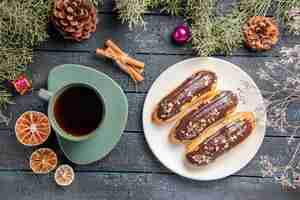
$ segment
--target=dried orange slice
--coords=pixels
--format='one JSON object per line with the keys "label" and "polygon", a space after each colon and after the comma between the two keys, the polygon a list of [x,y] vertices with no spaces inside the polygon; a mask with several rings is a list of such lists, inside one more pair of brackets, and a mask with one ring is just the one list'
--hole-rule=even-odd
{"label": "dried orange slice", "polygon": [[48,173],[56,168],[58,160],[57,157],[56,153],[51,149],[47,148],[41,148],[33,152],[30,158],[30,167],[34,173],[39,174],[44,174]]}
{"label": "dried orange slice", "polygon": [[51,129],[49,121],[47,116],[44,114],[40,112],[32,111],[28,111],[24,113],[16,120],[15,130],[16,136],[19,142],[24,145],[29,146],[36,146],[41,144],[45,142],[48,138],[51,132]]}
{"label": "dried orange slice", "polygon": [[54,177],[57,184],[61,186],[67,186],[71,184],[73,182],[75,177],[73,168],[70,166],[65,164],[58,167],[55,172],[55,176]]}

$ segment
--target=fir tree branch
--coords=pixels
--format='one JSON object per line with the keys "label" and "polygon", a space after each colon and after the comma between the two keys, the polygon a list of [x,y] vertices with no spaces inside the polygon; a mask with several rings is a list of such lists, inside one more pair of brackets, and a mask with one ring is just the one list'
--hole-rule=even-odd
{"label": "fir tree branch", "polygon": [[145,26],[144,15],[150,9],[157,8],[161,8],[162,13],[164,11],[172,15],[176,15],[180,14],[182,8],[181,7],[181,0],[116,0],[116,10],[118,11],[119,17],[122,21],[122,23],[128,23],[130,29],[131,29],[135,26]]}
{"label": "fir tree branch", "polygon": [[4,114],[3,111],[4,110],[6,109],[7,105],[12,104],[13,104],[12,97],[12,93],[5,88],[6,87],[0,86],[0,123],[5,123],[7,127],[8,126],[11,120],[11,115],[10,117]]}
{"label": "fir tree branch", "polygon": [[238,11],[243,13],[245,17],[258,16],[266,16],[271,7],[271,6],[274,2],[274,0],[240,0],[238,4],[237,11]]}
{"label": "fir tree branch", "polygon": [[216,11],[218,1],[214,0],[188,0],[187,5],[187,18],[191,22],[192,32],[192,45],[197,54],[204,56],[208,56],[220,53],[227,55],[231,53],[237,48],[241,46],[243,42],[243,36],[241,28],[249,17],[258,15],[263,16],[267,14],[271,6],[272,0],[240,0],[236,6],[232,8],[232,11],[224,15],[217,14]]}
{"label": "fir tree branch", "polygon": [[220,52],[226,54],[230,54],[233,50],[241,45],[243,40],[243,36],[241,31],[241,27],[245,20],[246,16],[243,12],[237,11],[238,7],[234,8],[232,12],[227,14],[224,16],[216,14],[217,2],[216,0],[189,0],[187,3],[187,19],[191,22],[192,36],[192,45],[196,53],[202,56],[208,56]]}
{"label": "fir tree branch", "polygon": [[0,81],[2,82],[6,80],[15,80],[19,74],[25,70],[25,65],[31,62],[32,58],[32,53],[31,49],[25,48],[16,48],[18,49],[12,48],[1,48],[0,46]]}
{"label": "fir tree branch", "polygon": [[13,104],[12,99],[12,94],[7,89],[2,86],[0,86],[0,110],[1,110],[5,109],[8,104]]}
{"label": "fir tree branch", "polygon": [[32,47],[38,44],[43,41],[48,37],[47,31],[49,8],[50,10],[50,0],[2,0],[0,3],[0,47],[17,48]]}
{"label": "fir tree branch", "polygon": [[[192,35],[192,46],[196,53],[203,56],[209,56],[220,52],[227,55],[233,52],[237,48],[241,46],[243,42],[243,36],[241,28],[248,18],[252,16],[265,16],[269,13],[271,9],[275,8],[278,21],[287,20],[287,11],[294,7],[300,7],[300,0],[237,0],[231,11],[224,15],[217,12],[218,3],[223,2],[216,0],[186,0],[185,14],[186,20],[191,23]],[[183,0],[116,0],[116,8],[123,23],[128,23],[131,29],[137,25],[145,25],[143,14],[147,12],[149,9],[159,7],[175,15],[180,14]]]}
{"label": "fir tree branch", "polygon": [[131,29],[135,26],[140,26],[140,25],[144,26],[145,25],[143,17],[144,14],[147,10],[147,5],[145,1],[146,0],[116,0],[116,8],[118,12],[119,16],[119,17],[122,21],[122,23],[128,23],[130,29]]}
{"label": "fir tree branch", "polygon": [[277,16],[277,18],[282,20],[283,21],[288,21],[288,17],[287,15],[289,10],[292,8],[300,7],[300,1],[298,0],[276,0],[278,1],[277,6],[276,12]]}
{"label": "fir tree branch", "polygon": [[91,2],[96,6],[94,7],[98,8],[103,5],[103,0],[91,0]]}
{"label": "fir tree branch", "polygon": [[[47,29],[48,29],[49,13],[53,0],[2,0],[0,3],[0,81],[3,82],[9,80],[15,80],[19,74],[25,70],[25,66],[32,61],[32,48],[48,38]],[[1,85],[0,92],[0,109],[4,108],[6,104],[11,103],[12,94]]]}
{"label": "fir tree branch", "polygon": [[182,4],[181,6],[182,1],[180,0],[160,0],[160,4],[158,5],[157,6],[157,7],[161,6],[162,8],[162,10],[160,11],[164,12],[164,11],[171,15],[176,16],[180,14],[181,14],[182,10]]}

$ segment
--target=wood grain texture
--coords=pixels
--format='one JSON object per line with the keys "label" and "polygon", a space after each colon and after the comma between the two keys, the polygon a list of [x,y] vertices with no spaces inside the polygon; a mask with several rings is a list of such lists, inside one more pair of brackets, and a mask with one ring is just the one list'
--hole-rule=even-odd
{"label": "wood grain texture", "polygon": [[[171,174],[171,172],[162,165],[154,156],[151,152],[147,144],[143,135],[130,132],[125,132],[115,149],[107,156],[103,159],[95,163],[88,165],[76,165],[68,161],[59,148],[54,133],[52,133],[51,138],[46,143],[41,146],[45,147],[49,147],[55,150],[59,156],[59,164],[67,163],[70,164],[78,171],[91,171],[114,172],[133,172],[156,173],[164,173]],[[26,147],[18,143],[13,131],[4,131],[0,131],[0,148],[1,152],[0,157],[0,170],[30,170],[29,165],[29,158],[32,152],[39,147],[32,148]],[[287,142],[286,138],[266,138],[259,152],[246,168],[236,174],[240,176],[251,176],[258,177],[262,176],[259,162],[261,161],[261,156],[268,155],[272,157],[277,157],[273,164],[282,164],[287,163],[291,155],[291,150],[295,149],[296,142],[300,142],[299,138],[287,149]]]}
{"label": "wood grain texture", "polygon": [[159,174],[143,174],[131,173],[127,174],[113,173],[96,173],[92,172],[84,173],[76,173],[76,178],[74,182],[71,186],[64,188],[59,187],[55,184],[52,174],[41,176],[35,176],[31,173],[27,172],[0,172],[0,190],[1,194],[5,195],[5,199],[10,200],[20,199],[25,200],[39,199],[42,200],[82,200],[80,199],[93,200],[115,199],[124,200],[133,199],[144,200],[148,199],[155,200],[164,200],[168,199],[179,200],[210,200],[214,199],[235,200],[249,200],[264,199],[281,200],[285,199],[292,200],[298,200],[300,192],[283,192],[278,186],[274,186],[274,182],[269,179],[252,178],[242,177],[232,177],[221,181],[205,182],[198,182],[185,179],[178,176],[174,176]]}
{"label": "wood grain texture", "polygon": [[97,58],[93,53],[89,53],[67,52],[43,52],[36,51],[34,54],[33,63],[31,63],[29,67],[32,72],[33,76],[33,85],[34,89],[46,88],[47,84],[47,80],[48,76],[50,70],[59,65],[72,63],[77,64],[86,65],[96,69],[103,72],[109,76],[113,79],[125,90],[126,90],[128,83],[128,76],[120,71],[111,61]]}
{"label": "wood grain texture", "polygon": [[[126,89],[126,91],[146,93],[150,88],[153,83],[160,74],[174,64],[189,58],[193,58],[193,56],[183,55],[154,55],[148,54],[146,55],[142,54],[138,54],[137,58],[142,60],[146,63],[145,72],[145,80],[143,83],[136,85],[131,81],[129,81],[129,85]],[[259,78],[258,73],[261,68],[265,68],[265,62],[269,62],[280,59],[276,57],[251,57],[229,56],[231,57],[216,56],[216,58],[222,59],[230,62],[238,66],[248,74],[255,82],[259,88],[263,90],[267,90],[272,89],[272,85],[267,85],[265,81],[263,81]],[[279,68],[278,69],[278,80],[285,80],[287,76],[287,72]]]}
{"label": "wood grain texture", "polygon": [[[114,9],[114,0],[104,0],[104,5],[99,11],[99,23],[96,32],[90,40],[79,43],[64,40],[54,29],[50,24],[49,29],[51,38],[35,49],[33,63],[29,66],[32,71],[34,82],[34,91],[27,95],[14,97],[16,105],[9,106],[6,112],[12,114],[12,120],[8,127],[0,123],[0,192],[3,199],[12,200],[18,199],[23,200],[39,199],[44,200],[114,199],[163,200],[171,199],[176,200],[220,200],[245,200],[269,199],[276,200],[299,200],[300,192],[283,192],[277,184],[270,178],[262,178],[259,166],[260,157],[266,154],[275,158],[274,163],[285,164],[300,138],[296,138],[290,147],[286,148],[288,133],[284,135],[268,128],[264,142],[256,157],[242,170],[233,176],[223,180],[208,182],[198,182],[185,179],[175,175],[167,169],[154,157],[145,141],[142,129],[142,110],[145,97],[154,80],[168,67],[180,61],[194,56],[192,49],[182,46],[176,46],[171,41],[170,34],[176,26],[184,21],[183,17],[170,17],[156,9],[145,14],[146,30],[138,27],[131,31],[126,24],[121,24]],[[80,166],[70,163],[65,157],[59,148],[54,133],[43,146],[53,148],[58,154],[60,164],[67,163],[72,165],[76,171],[76,180],[69,188],[62,188],[55,185],[52,174],[38,176],[31,173],[28,160],[31,154],[37,147],[31,148],[25,147],[17,142],[14,132],[14,124],[18,116],[27,110],[35,110],[47,113],[47,103],[40,99],[37,94],[38,89],[47,87],[47,77],[50,70],[56,66],[66,63],[72,63],[90,66],[108,75],[118,83],[127,94],[129,105],[129,117],[126,130],[116,148],[103,159],[93,164]],[[258,79],[257,70],[262,67],[264,62],[276,59],[282,46],[290,47],[300,43],[300,37],[291,36],[282,30],[279,44],[271,51],[260,53],[252,52],[244,48],[239,49],[230,57],[216,56],[238,65],[250,75],[262,90],[271,89],[272,85],[267,85]],[[95,49],[102,46],[104,41],[109,38],[114,39],[127,53],[146,62],[145,74],[146,80],[140,85],[135,84],[110,61],[96,58],[94,54]],[[219,12],[228,12],[236,0],[224,0],[218,7]],[[288,114],[289,119],[298,119],[300,115],[296,112],[300,107],[300,103],[292,106]],[[279,80],[285,81],[286,71],[277,68]]]}
{"label": "wood grain texture", "polygon": [[[117,65],[111,61],[106,59],[96,57],[94,52],[89,53],[85,52],[54,52],[34,51],[34,62],[29,66],[33,74],[33,85],[35,89],[46,87],[48,74],[50,70],[59,65],[69,63],[82,64],[96,69],[106,74],[119,83],[125,92],[136,93],[146,93],[150,88],[153,83],[158,76],[169,67],[176,63],[189,58],[193,57],[189,55],[164,55],[142,54],[131,54],[135,57],[145,62],[145,70],[144,74],[145,78],[144,82],[137,84],[132,81],[128,76],[118,69]],[[258,74],[259,69],[266,67],[263,63],[278,59],[277,57],[244,57],[236,56],[226,57],[218,56],[217,58],[226,60],[235,64],[248,73],[251,78],[255,81],[259,88],[263,90],[272,89],[272,85],[266,85],[266,82],[259,79]],[[283,65],[282,68],[277,69],[278,79],[283,81],[288,77]]]}
{"label": "wood grain texture", "polygon": [[[34,54],[34,61],[30,66],[33,76],[33,86],[36,91],[32,94],[21,96],[16,96],[14,100],[18,106],[13,105],[8,108],[7,112],[13,113],[13,119],[10,128],[12,128],[16,117],[25,111],[35,109],[45,112],[48,105],[37,97],[37,91],[41,88],[47,88],[47,79],[49,71],[58,65],[66,63],[74,63],[89,66],[98,70],[106,74],[115,80],[127,94],[129,102],[129,115],[130,117],[127,126],[127,131],[142,131],[141,116],[145,95],[157,77],[170,66],[180,61],[190,57],[191,56],[179,55],[145,55],[141,54],[135,55],[138,59],[145,61],[146,65],[145,70],[145,82],[136,85],[128,76],[118,69],[116,65],[110,61],[98,58],[92,53],[66,52],[52,52],[36,51]],[[266,90],[272,88],[272,86],[267,84],[259,79],[257,73],[259,69],[264,67],[264,63],[279,58],[269,57],[244,57],[235,56],[231,57],[218,57],[227,60],[239,66],[252,77],[260,89]],[[284,81],[287,76],[286,71],[278,69],[278,79]],[[269,135],[277,135],[277,133],[273,133],[268,132]],[[0,129],[6,128],[2,123]]]}
{"label": "wood grain texture", "polygon": [[[37,49],[43,50],[64,51],[93,52],[97,47],[101,47],[106,39],[111,39],[115,41],[125,50],[130,53],[179,54],[193,54],[192,50],[186,46],[178,46],[173,43],[170,36],[175,27],[184,21],[183,17],[177,17],[154,15],[145,15],[145,21],[147,25],[145,31],[143,27],[137,27],[133,30],[129,30],[127,24],[121,24],[120,20],[118,20],[117,14],[99,14],[99,23],[97,27],[97,32],[88,40],[79,43],[70,41],[63,40],[61,36],[55,31],[53,27],[49,27],[51,38],[47,41],[41,44]],[[292,46],[295,44],[299,44],[299,37],[293,36],[285,32],[282,27],[279,43],[275,48],[270,51],[258,53],[250,51],[245,48],[240,48],[231,55],[250,56],[278,56],[281,46]]]}
{"label": "wood grain texture", "polygon": [[[33,72],[34,80],[34,88],[37,90],[42,87],[46,87],[48,72],[57,65],[65,63],[76,63],[86,65],[94,68],[108,75],[119,83],[125,92],[128,92],[129,108],[129,116],[131,116],[128,121],[127,128],[128,131],[142,131],[142,125],[141,120],[143,103],[144,103],[145,94],[159,75],[170,66],[189,57],[190,56],[172,55],[138,55],[136,57],[146,62],[145,75],[145,82],[136,85],[132,80],[129,80],[128,76],[119,70],[115,64],[108,60],[99,59],[90,53],[82,53],[74,52],[76,53],[39,52],[35,52],[35,62],[30,66]],[[264,67],[264,63],[279,58],[261,57],[218,57],[227,60],[239,66],[252,77],[260,89],[264,90],[273,88],[272,87],[259,79],[257,73],[259,69]],[[33,106],[38,106],[41,104],[46,105],[34,95],[33,99],[27,96],[22,97],[18,95],[15,101],[21,106],[10,106],[8,110],[15,114],[20,114]],[[286,71],[277,69],[278,73],[278,79],[284,81],[287,76]],[[277,135],[282,133],[276,133],[272,130],[268,131],[268,135]],[[46,106],[43,110],[46,111]],[[286,134],[289,135],[291,131]],[[40,102],[38,103],[32,103],[34,102]],[[296,106],[299,108],[300,105]]]}
{"label": "wood grain texture", "polygon": [[[0,124],[0,129],[5,130],[13,130],[15,122],[20,115],[26,111],[31,110],[39,111],[47,114],[47,102],[46,102],[38,97],[38,90],[36,90],[31,93],[24,96],[18,96],[14,98],[15,104],[8,106],[8,109],[5,111],[8,116],[11,116],[11,121],[7,128],[6,124]],[[143,132],[142,123],[142,112],[145,96],[145,94],[137,93],[126,93],[129,105],[129,117],[127,122],[126,131],[136,132],[141,134]],[[282,133],[272,129],[273,128],[268,128],[266,134],[268,136],[290,136],[293,132]],[[300,107],[300,104],[296,104],[294,109],[292,109],[287,113],[291,115],[295,115],[293,110]],[[300,116],[296,113],[297,120]]]}

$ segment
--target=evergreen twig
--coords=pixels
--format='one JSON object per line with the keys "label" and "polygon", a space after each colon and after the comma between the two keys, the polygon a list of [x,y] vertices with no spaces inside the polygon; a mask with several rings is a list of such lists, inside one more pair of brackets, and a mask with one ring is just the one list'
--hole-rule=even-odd
{"label": "evergreen twig", "polygon": [[300,0],[237,0],[236,4],[232,6],[232,10],[224,14],[218,13],[217,6],[222,1],[214,0],[132,0],[116,0],[116,8],[119,12],[119,16],[123,23],[128,23],[131,29],[137,25],[145,25],[143,14],[149,11],[149,9],[160,7],[164,12],[164,10],[173,15],[177,15],[182,14],[182,6],[183,2],[186,2],[185,13],[186,20],[190,22],[192,30],[192,44],[193,48],[199,55],[206,56],[212,55],[218,53],[222,53],[227,55],[231,53],[237,48],[241,46],[243,42],[243,36],[241,28],[249,17],[258,15],[263,16],[270,14],[270,10],[275,8],[275,17],[280,21],[284,21],[288,24],[287,11],[294,7],[300,7]]}
{"label": "evergreen twig", "polygon": [[151,9],[161,7],[161,12],[166,12],[172,15],[178,15],[180,14],[182,9],[181,4],[181,0],[116,0],[116,10],[118,11],[119,17],[122,21],[124,23],[128,23],[130,29],[131,29],[135,26],[139,26],[140,25],[145,26],[144,15],[146,13]]}
{"label": "evergreen twig", "polygon": [[224,15],[220,15],[216,10],[218,1],[214,0],[188,0],[187,5],[187,19],[191,22],[192,34],[192,45],[197,54],[204,56],[209,56],[218,53],[222,53],[226,55],[230,54],[237,48],[241,46],[243,42],[243,36],[241,28],[247,19],[251,16],[259,15],[263,16],[266,15],[271,5],[271,0],[241,0],[237,5],[232,8],[232,11]]}
{"label": "evergreen twig", "polygon": [[1,86],[0,87],[0,109],[1,107],[0,112],[3,108],[4,110],[8,104],[13,104],[12,99],[12,95],[5,87]]}
{"label": "evergreen twig", "polygon": [[[48,29],[49,13],[51,6],[53,0],[2,0],[0,3],[0,80],[2,83],[7,80],[15,80],[19,74],[25,70],[25,66],[31,62],[32,58],[32,48],[48,38],[47,29]],[[0,88],[0,109],[4,109],[7,104],[11,103],[12,94],[1,85]]]}
{"label": "evergreen twig", "polygon": [[0,47],[17,48],[23,48],[25,47],[30,48],[34,46],[47,39],[48,35],[47,33],[48,15],[51,1],[45,0],[2,0],[0,3]]}
{"label": "evergreen twig", "polygon": [[25,70],[24,66],[31,62],[32,58],[32,53],[31,49],[25,48],[16,48],[18,49],[12,48],[1,48],[0,46],[0,81],[2,82],[6,80],[15,80],[19,74]]}
{"label": "evergreen twig", "polygon": [[300,7],[300,1],[298,0],[276,0],[278,1],[278,5],[276,11],[277,18],[281,19],[282,21],[287,22],[289,20],[288,17],[288,11],[292,8]]}
{"label": "evergreen twig", "polygon": [[103,0],[91,0],[93,4],[94,4],[96,8],[99,8],[102,4],[103,6]]}

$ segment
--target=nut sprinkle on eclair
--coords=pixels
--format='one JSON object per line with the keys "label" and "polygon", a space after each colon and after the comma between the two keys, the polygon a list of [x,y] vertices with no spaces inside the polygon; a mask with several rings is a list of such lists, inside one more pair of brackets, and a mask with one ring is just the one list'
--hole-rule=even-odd
{"label": "nut sprinkle on eclair", "polygon": [[223,118],[228,114],[233,112],[236,108],[238,101],[237,95],[230,91],[222,91],[219,93],[205,105],[202,105],[193,110],[182,118],[175,126],[172,130],[170,134],[170,138],[173,143],[189,142],[199,136],[201,132],[217,121]]}
{"label": "nut sprinkle on eclair", "polygon": [[202,101],[204,101],[211,97],[215,95],[216,85],[217,81],[217,77],[215,73],[208,71],[198,71],[188,78],[180,85],[174,90],[161,100],[158,104],[153,114],[152,118],[154,122],[158,123],[169,122],[174,120],[183,115],[185,111],[189,109],[193,105]]}
{"label": "nut sprinkle on eclair", "polygon": [[255,119],[253,113],[247,112],[242,112],[226,118],[222,121],[216,125],[208,129],[198,138],[194,141],[187,147],[188,151],[186,155],[186,159],[190,164],[198,166],[209,164],[223,154],[236,146],[241,143],[252,133],[255,128]]}

